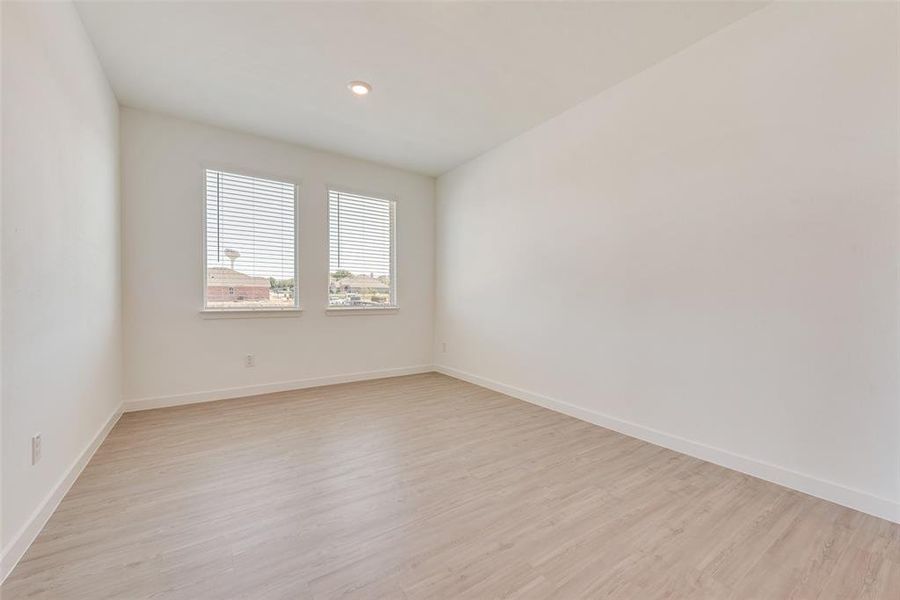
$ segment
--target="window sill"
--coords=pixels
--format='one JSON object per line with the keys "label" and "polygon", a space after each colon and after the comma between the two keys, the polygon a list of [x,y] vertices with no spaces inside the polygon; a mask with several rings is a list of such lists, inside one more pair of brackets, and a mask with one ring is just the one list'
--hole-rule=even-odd
{"label": "window sill", "polygon": [[395,314],[399,312],[399,308],[395,306],[393,307],[385,307],[381,308],[375,307],[346,307],[348,308],[330,307],[326,308],[326,314],[330,316],[368,315],[371,314]]}
{"label": "window sill", "polygon": [[302,308],[268,308],[264,309],[201,309],[200,314],[201,318],[208,319],[252,318],[258,318],[299,317],[302,312]]}

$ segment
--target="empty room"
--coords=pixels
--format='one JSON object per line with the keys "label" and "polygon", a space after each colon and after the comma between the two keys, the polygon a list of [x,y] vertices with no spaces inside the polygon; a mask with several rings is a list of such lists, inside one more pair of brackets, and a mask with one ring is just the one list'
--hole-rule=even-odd
{"label": "empty room", "polygon": [[592,599],[900,600],[900,3],[892,1],[686,1],[400,2],[0,0],[2,28],[0,274],[0,596],[1,600]]}

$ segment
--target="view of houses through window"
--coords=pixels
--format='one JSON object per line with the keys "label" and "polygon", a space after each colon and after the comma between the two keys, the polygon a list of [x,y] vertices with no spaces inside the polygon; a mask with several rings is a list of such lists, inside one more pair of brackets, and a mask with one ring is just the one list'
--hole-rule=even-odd
{"label": "view of houses through window", "polygon": [[[215,170],[206,170],[205,242],[206,246],[205,310],[283,309],[297,307],[295,214],[297,209],[295,184]],[[333,190],[328,191],[329,250],[328,306],[338,308],[380,308],[397,306],[394,276],[394,230],[395,208],[394,201]]]}
{"label": "view of houses through window", "polygon": [[211,170],[206,170],[206,308],[216,310],[290,308],[296,306],[295,263],[295,184]]}
{"label": "view of houses through window", "polygon": [[331,273],[329,291],[331,306],[365,306],[369,305],[378,306],[391,304],[391,294],[390,277],[386,275],[375,276],[374,274],[355,274],[346,270],[340,269]]}
{"label": "view of houses through window", "polygon": [[393,241],[395,208],[393,201],[338,191],[329,190],[329,246],[330,260],[329,305],[335,307],[379,308],[397,306],[394,283],[394,248]]}

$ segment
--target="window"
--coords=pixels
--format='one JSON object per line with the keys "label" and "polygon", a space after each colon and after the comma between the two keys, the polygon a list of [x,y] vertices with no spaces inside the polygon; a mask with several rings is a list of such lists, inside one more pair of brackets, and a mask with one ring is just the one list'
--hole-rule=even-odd
{"label": "window", "polygon": [[205,295],[204,308],[208,311],[294,309],[298,306],[296,278],[296,186],[290,183],[206,169],[205,228]]}
{"label": "window", "polygon": [[329,247],[330,259],[329,306],[333,308],[393,308],[397,306],[396,288],[394,234],[395,228],[395,201],[388,200],[333,190],[329,190]]}

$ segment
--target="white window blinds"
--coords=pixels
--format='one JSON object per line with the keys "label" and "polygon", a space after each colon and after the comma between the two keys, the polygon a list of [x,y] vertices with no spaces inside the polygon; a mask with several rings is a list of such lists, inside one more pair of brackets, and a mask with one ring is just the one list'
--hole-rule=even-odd
{"label": "white window blinds", "polygon": [[205,308],[216,310],[234,310],[292,308],[297,306],[296,271],[296,191],[295,184],[213,170],[206,170],[205,250]]}
{"label": "white window blinds", "polygon": [[395,205],[393,201],[333,190],[329,190],[329,245],[330,261],[329,306],[336,307],[379,308],[396,306],[394,229],[395,217]]}

